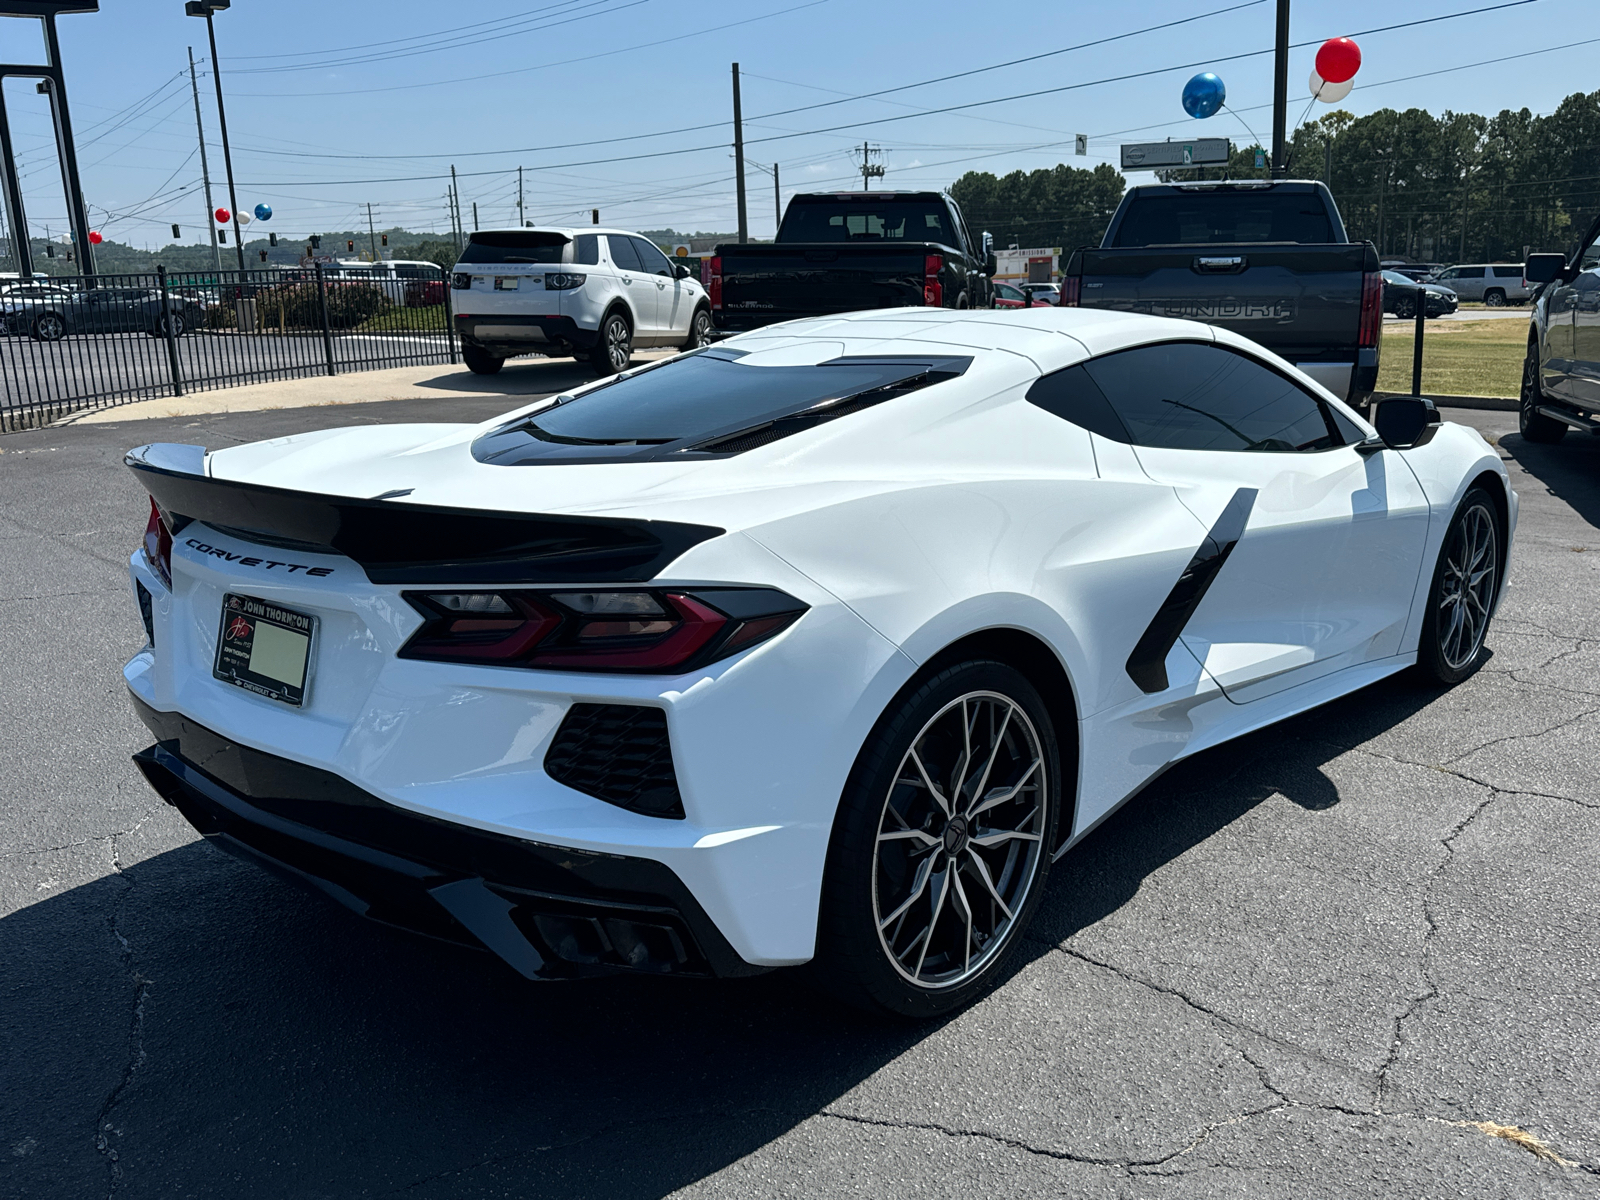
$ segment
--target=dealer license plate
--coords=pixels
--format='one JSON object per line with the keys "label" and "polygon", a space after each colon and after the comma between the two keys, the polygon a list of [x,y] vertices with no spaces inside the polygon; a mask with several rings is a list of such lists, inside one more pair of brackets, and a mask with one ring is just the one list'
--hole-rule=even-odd
{"label": "dealer license plate", "polygon": [[262,696],[298,707],[304,703],[315,617],[251,597],[226,593],[223,603],[213,676]]}

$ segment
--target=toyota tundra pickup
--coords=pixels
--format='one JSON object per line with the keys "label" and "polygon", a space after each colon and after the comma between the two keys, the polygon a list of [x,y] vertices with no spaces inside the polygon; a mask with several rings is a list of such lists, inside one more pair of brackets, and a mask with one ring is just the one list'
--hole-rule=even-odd
{"label": "toyota tundra pickup", "polygon": [[1079,248],[1069,257],[1059,303],[1198,320],[1232,330],[1279,354],[1350,404],[1366,405],[1377,383],[1382,315],[1382,282],[1377,251],[1370,242],[1350,242],[1330,192],[1320,181],[1246,181],[1142,185],[1128,189],[1098,248]]}
{"label": "toyota tundra pickup", "polygon": [[936,192],[870,192],[798,194],[791,198],[773,242],[719,244],[705,271],[713,322],[722,332],[740,332],[791,319],[866,309],[911,306],[958,308],[991,307],[995,265],[987,233],[980,242],[970,233],[955,201]]}

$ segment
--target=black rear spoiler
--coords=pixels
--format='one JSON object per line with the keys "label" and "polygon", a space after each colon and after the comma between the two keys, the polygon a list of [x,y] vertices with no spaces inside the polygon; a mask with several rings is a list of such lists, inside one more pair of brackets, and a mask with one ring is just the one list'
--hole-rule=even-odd
{"label": "black rear spoiler", "polygon": [[124,460],[153,498],[175,534],[193,520],[240,539],[288,550],[342,555],[357,562],[374,584],[494,584],[644,582],[695,545],[726,532],[716,527],[662,521],[510,513],[405,503],[402,494],[383,500],[342,497],[211,478],[206,472],[204,447],[157,443],[136,447]]}

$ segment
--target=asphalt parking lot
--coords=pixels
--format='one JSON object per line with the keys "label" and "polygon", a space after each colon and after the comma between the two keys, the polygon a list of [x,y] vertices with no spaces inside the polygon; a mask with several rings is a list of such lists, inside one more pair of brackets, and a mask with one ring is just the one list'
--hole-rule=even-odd
{"label": "asphalt parking lot", "polygon": [[[155,439],[225,445],[352,422],[486,418],[510,404],[492,396],[442,405],[408,401],[65,427],[0,437],[0,695],[5,761],[0,774],[1,1190],[6,1197],[618,1197],[695,1196],[1472,1197],[1600,1196],[1600,788],[1596,768],[1600,731],[1600,438],[1543,448],[1519,439],[1515,413],[1452,411],[1496,439],[1523,500],[1511,589],[1488,640],[1494,656],[1452,692],[1397,678],[1174,768],[1062,861],[1013,977],[971,1011],[935,1025],[883,1025],[828,1006],[787,972],[719,984],[637,980],[534,986],[487,956],[376,928],[207,846],[145,786],[128,757],[150,739],[131,714],[118,669],[143,640],[123,564],[143,531],[147,501],[119,460],[127,446]],[[558,389],[577,368],[554,362],[505,372],[544,370]]]}

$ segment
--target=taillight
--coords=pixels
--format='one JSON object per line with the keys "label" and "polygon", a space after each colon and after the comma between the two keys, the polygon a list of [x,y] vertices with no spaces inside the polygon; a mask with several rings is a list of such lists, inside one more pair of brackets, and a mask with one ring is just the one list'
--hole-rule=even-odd
{"label": "taillight", "polygon": [[720,256],[713,256],[708,260],[707,273],[707,290],[711,307],[716,310],[720,310],[723,305],[723,290],[722,265]]}
{"label": "taillight", "polygon": [[1382,314],[1382,283],[1381,274],[1377,272],[1366,272],[1363,276],[1359,330],[1357,346],[1363,348],[1374,347],[1378,345]]}
{"label": "taillight", "polygon": [[151,498],[149,516],[143,542],[145,556],[166,586],[171,587],[170,559],[172,544],[172,537],[165,520],[153,498]]}
{"label": "taillight", "polygon": [[933,307],[942,306],[943,298],[941,275],[944,263],[943,256],[936,254],[925,255],[924,272],[924,305]]}
{"label": "taillight", "polygon": [[586,279],[586,275],[582,273],[563,272],[565,273],[550,272],[544,275],[544,285],[547,290],[568,290],[581,287]]}
{"label": "taillight", "polygon": [[1058,305],[1063,306],[1080,306],[1082,276],[1070,276],[1064,276],[1061,281]]}
{"label": "taillight", "polygon": [[456,272],[451,275],[451,285],[454,290],[469,290],[471,286],[471,277],[469,273]]}
{"label": "taillight", "polygon": [[672,674],[720,660],[779,634],[805,612],[805,605],[784,593],[765,588],[699,588],[689,591],[670,589],[615,591],[520,591],[405,593],[405,598],[426,620],[399,653],[404,658],[554,670]]}

